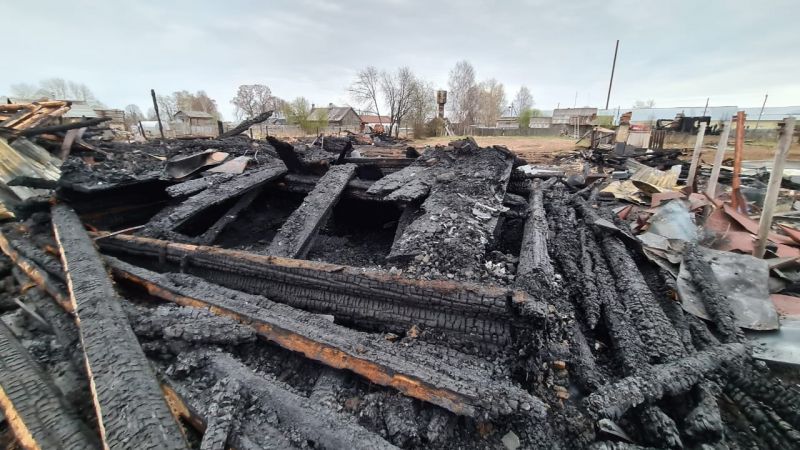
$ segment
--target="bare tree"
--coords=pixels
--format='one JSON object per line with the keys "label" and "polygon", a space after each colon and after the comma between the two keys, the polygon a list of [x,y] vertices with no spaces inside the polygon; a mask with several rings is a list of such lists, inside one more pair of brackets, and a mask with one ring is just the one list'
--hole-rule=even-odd
{"label": "bare tree", "polygon": [[647,108],[652,108],[655,106],[655,102],[652,98],[648,100],[636,100],[633,106],[634,109]]}
{"label": "bare tree", "polygon": [[10,89],[12,98],[13,97],[16,99],[24,99],[29,100],[38,98],[39,89],[37,86],[27,83],[17,83],[11,85]]}
{"label": "bare tree", "polygon": [[322,110],[318,110],[316,117],[311,117],[311,110],[309,101],[303,97],[299,97],[290,102],[284,102],[281,108],[286,116],[288,123],[301,126],[299,127],[307,133],[313,133],[327,125],[327,114]]}
{"label": "bare tree", "polygon": [[368,66],[357,74],[356,80],[350,86],[349,91],[354,100],[363,106],[374,107],[380,122],[379,99],[379,90],[381,86],[381,80],[382,76],[374,66]]}
{"label": "bare tree", "polygon": [[416,78],[408,67],[401,67],[393,74],[386,72],[381,72],[381,91],[385,99],[390,112],[390,121],[389,134],[399,135],[399,124],[406,118],[413,106],[413,99],[418,88],[418,82]]}
{"label": "bare tree", "polygon": [[134,128],[139,121],[144,120],[144,116],[141,110],[136,104],[130,104],[125,107],[124,111],[125,115],[125,122],[129,129]]}
{"label": "bare tree", "polygon": [[[164,119],[171,120],[175,113],[179,111],[174,93],[173,95],[157,95],[157,101],[158,108],[160,113]],[[151,120],[155,120],[155,110],[152,118]]]}
{"label": "bare tree", "polygon": [[512,104],[512,109],[514,114],[518,116],[522,114],[523,112],[532,108],[535,103],[532,96],[530,91],[527,87],[523,85],[518,91]]}
{"label": "bare tree", "polygon": [[[210,98],[203,89],[194,93],[184,90],[171,94],[175,105],[175,110],[173,114],[178,111],[200,111],[205,112],[218,119],[221,117],[216,105],[216,101]],[[158,108],[161,108],[160,103]]]}
{"label": "bare tree", "polygon": [[272,110],[278,110],[284,102],[276,97],[272,95],[270,88],[268,86],[260,84],[255,84],[251,85],[240,85],[235,96],[231,101],[235,108],[237,118],[241,119],[245,117],[254,117],[259,114]]}
{"label": "bare tree", "polygon": [[484,81],[479,84],[478,116],[477,118],[479,123],[485,126],[495,126],[497,120],[501,117],[506,101],[505,93],[503,84],[492,78]]}
{"label": "bare tree", "polygon": [[448,102],[452,120],[457,123],[461,124],[465,127],[474,123],[477,115],[479,95],[479,90],[476,81],[475,71],[472,65],[468,62],[464,60],[457,63],[454,68],[450,71],[448,86],[449,84]]}
{"label": "bare tree", "polygon": [[417,78],[417,85],[410,100],[410,109],[407,121],[411,126],[413,130],[415,139],[424,137],[425,131],[426,119],[436,116],[437,106],[435,99],[435,91],[433,86],[427,82]]}

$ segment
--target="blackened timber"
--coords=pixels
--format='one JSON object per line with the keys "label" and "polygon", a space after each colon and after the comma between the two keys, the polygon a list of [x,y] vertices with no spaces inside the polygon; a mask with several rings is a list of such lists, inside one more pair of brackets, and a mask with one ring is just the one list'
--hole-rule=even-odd
{"label": "blackened timber", "polygon": [[369,431],[342,415],[336,414],[306,398],[292,392],[277,381],[257,374],[229,354],[208,352],[200,356],[204,369],[211,373],[216,379],[226,378],[239,381],[243,387],[251,396],[264,400],[264,406],[278,417],[282,426],[293,428],[308,439],[320,445],[320,448],[385,450],[397,448],[376,434]]}
{"label": "blackened timber", "polygon": [[266,298],[224,288],[185,274],[160,274],[108,257],[109,264],[118,278],[132,282],[144,288],[150,294],[181,305],[206,309],[215,314],[233,319],[256,330],[260,335],[282,347],[299,353],[334,368],[349,370],[376,384],[392,387],[407,395],[442,407],[456,414],[471,416],[494,416],[516,412],[518,407],[542,414],[544,409],[543,403],[526,392],[506,381],[493,379],[490,373],[481,371],[478,367],[467,368],[451,366],[436,353],[427,353],[427,347],[419,346],[410,352],[379,337],[375,339],[366,334],[337,325],[317,315],[274,302]]}
{"label": "blackened timber", "polygon": [[528,217],[525,221],[516,277],[517,285],[526,289],[530,292],[535,293],[551,291],[554,281],[555,275],[548,251],[547,236],[549,232],[547,219],[543,204],[543,193],[540,185],[537,181],[529,198],[528,211]]}
{"label": "blackened timber", "polygon": [[[294,174],[290,173],[274,183],[273,186],[280,190],[297,193],[306,194],[311,192],[316,186],[320,178],[319,176],[308,174]],[[343,196],[347,198],[352,198],[375,201],[384,201],[381,197],[374,195],[368,194],[367,191],[373,182],[356,178],[349,181],[344,191]]]}
{"label": "blackened timber", "polygon": [[262,166],[222,183],[214,185],[192,196],[174,207],[168,207],[153,218],[142,231],[143,235],[158,237],[167,237],[174,240],[191,240],[186,236],[182,235],[176,231],[184,224],[207,209],[220,204],[230,199],[247,193],[262,186],[267,183],[280,177],[286,173],[286,168],[282,162],[275,160],[271,160]]}
{"label": "blackened timber", "polygon": [[[494,240],[499,217],[505,208],[502,203],[514,159],[510,153],[493,148],[481,148],[471,145],[466,145],[460,148],[439,151],[434,159],[426,150],[425,155],[431,156],[428,160],[437,159],[433,166],[438,170],[429,172],[427,176],[430,192],[421,205],[422,214],[408,224],[400,238],[394,241],[387,260],[413,263],[415,256],[426,254],[436,256],[430,259],[430,265],[443,271],[468,272],[478,273],[482,268],[482,260],[475,255],[483,255],[487,244]],[[390,198],[401,191],[417,191],[417,182],[424,183],[424,179],[415,178],[386,197]],[[375,182],[368,192],[372,191],[391,175]],[[419,197],[415,194],[408,195],[409,201]]]}
{"label": "blackened timber", "polygon": [[747,357],[748,352],[743,344],[723,344],[668,363],[647,368],[612,384],[607,384],[589,396],[584,402],[592,414],[598,417],[619,418],[630,408],[642,404],[655,402],[666,396],[676,396],[688,392],[701,381],[726,366],[730,368],[741,365]]}
{"label": "blackened timber", "polygon": [[175,184],[166,188],[165,191],[170,197],[177,198],[193,195],[210,187],[221,183],[227,181],[236,176],[235,174],[221,173],[205,176],[199,178],[190,180]]}
{"label": "blackened timber", "polygon": [[235,221],[243,210],[247,209],[261,192],[261,188],[251,190],[251,191],[240,197],[232,207],[224,214],[210,227],[202,234],[193,240],[200,244],[209,245],[215,242],[217,238],[227,225]]}
{"label": "blackened timber", "polygon": [[170,412],[154,373],[141,348],[120,304],[122,300],[115,291],[105,267],[91,240],[75,212],[65,205],[55,205],[52,210],[53,229],[58,243],[68,282],[68,290],[78,319],[80,335],[104,446],[123,449],[144,448],[179,449],[187,448],[180,427]]}
{"label": "blackened timber", "polygon": [[335,165],[318,181],[314,190],[305,197],[302,204],[296,209],[282,226],[273,239],[267,251],[270,255],[294,258],[304,258],[310,249],[319,229],[326,221],[338,201],[348,182],[353,178],[356,168],[355,164]]}
{"label": "blackened timber", "polygon": [[60,392],[46,373],[37,364],[7,326],[0,320],[0,389],[0,406],[8,424],[22,448],[31,449],[83,449],[100,448],[100,443],[90,430],[78,417],[77,413],[67,405]]}
{"label": "blackened timber", "polygon": [[116,235],[97,239],[98,243],[105,253],[143,257],[153,263],[159,262],[181,267],[183,271],[229,288],[265,296],[275,301],[322,314],[330,314],[365,328],[403,333],[413,326],[444,332],[457,342],[487,345],[509,345],[517,335],[523,335],[540,327],[546,313],[545,305],[524,293],[498,287],[448,281],[415,280],[376,271],[367,271],[353,267],[310,261],[290,259],[212,247],[198,246],[127,235]]}
{"label": "blackened timber", "polygon": [[235,136],[244,132],[254,125],[261,123],[269,119],[272,115],[274,111],[267,111],[259,114],[243,121],[238,125],[230,130],[226,132],[219,134],[218,139],[222,139],[231,137]]}
{"label": "blackened timber", "polygon": [[72,312],[73,308],[72,303],[68,296],[64,295],[66,289],[62,282],[31,260],[21,255],[11,243],[7,236],[4,232],[0,232],[0,248],[12,261],[15,265],[31,279],[35,282],[39,289],[45,292],[51,296],[66,310]]}

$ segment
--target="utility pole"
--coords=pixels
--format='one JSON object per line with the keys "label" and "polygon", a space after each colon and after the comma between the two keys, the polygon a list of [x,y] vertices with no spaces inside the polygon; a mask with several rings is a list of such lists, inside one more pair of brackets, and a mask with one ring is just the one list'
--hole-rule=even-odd
{"label": "utility pole", "polygon": [[613,81],[618,51],[619,44],[619,40],[616,40],[616,44],[612,66],[611,76],[610,78],[607,99],[605,109],[607,110],[609,106],[610,97]]}
{"label": "utility pole", "polygon": [[762,117],[764,111],[768,96],[768,94],[765,94],[765,96],[764,101],[754,128],[756,130],[758,129],[759,123]]}
{"label": "utility pole", "polygon": [[156,96],[154,89],[151,89],[151,93],[154,109],[157,119],[159,127],[160,134],[162,139],[164,139],[165,138],[161,120],[157,101]]}

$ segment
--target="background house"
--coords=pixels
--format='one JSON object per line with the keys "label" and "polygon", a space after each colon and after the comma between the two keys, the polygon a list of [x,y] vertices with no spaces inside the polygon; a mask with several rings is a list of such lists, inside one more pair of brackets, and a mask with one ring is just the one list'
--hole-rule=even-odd
{"label": "background house", "polygon": [[177,111],[173,117],[173,127],[176,136],[205,136],[209,137],[218,135],[218,130],[215,119],[211,114],[201,111]]}
{"label": "background house", "polygon": [[[386,116],[381,116],[370,114],[363,114],[359,115],[361,122],[363,126],[363,131],[369,131],[370,128],[373,128],[379,125],[383,125],[385,132],[389,133],[388,132],[391,121],[390,117]],[[397,126],[396,122],[394,126]]]}
{"label": "background house", "polygon": [[327,116],[328,132],[337,132],[346,130],[359,133],[361,125],[361,119],[352,107],[338,107],[330,103],[327,108],[312,107],[308,117],[313,120],[319,117],[323,117]]}

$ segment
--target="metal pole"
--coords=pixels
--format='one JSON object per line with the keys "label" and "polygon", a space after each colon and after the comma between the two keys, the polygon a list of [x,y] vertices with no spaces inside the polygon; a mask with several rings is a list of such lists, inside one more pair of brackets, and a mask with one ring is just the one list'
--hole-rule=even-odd
{"label": "metal pole", "polygon": [[760,219],[758,232],[753,253],[754,257],[763,258],[765,251],[768,237],[781,184],[786,161],[790,148],[795,126],[796,118],[789,117],[784,120],[785,124],[780,137],[768,186],[764,202],[764,208]]}
{"label": "metal pole", "polygon": [[767,102],[768,94],[765,94],[765,98],[757,120],[754,129],[756,130],[758,129],[760,120],[761,120],[766,103]]}
{"label": "metal pole", "polygon": [[610,97],[613,81],[615,71],[615,67],[617,58],[619,44],[619,40],[616,40],[616,44],[612,66],[611,76],[610,78],[607,99],[605,109],[607,110],[609,106]]}
{"label": "metal pole", "polygon": [[710,178],[709,178],[706,190],[707,195],[711,198],[716,198],[716,189],[723,158],[725,152],[730,131],[732,127],[732,119],[730,118],[722,132],[718,145]]}
{"label": "metal pole", "polygon": [[695,180],[700,157],[702,150],[702,145],[707,124],[704,122],[700,122],[696,142],[695,144],[688,176],[686,181],[686,185],[694,193]]}

